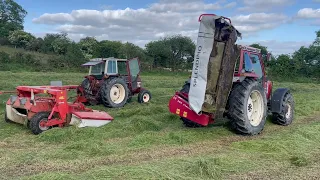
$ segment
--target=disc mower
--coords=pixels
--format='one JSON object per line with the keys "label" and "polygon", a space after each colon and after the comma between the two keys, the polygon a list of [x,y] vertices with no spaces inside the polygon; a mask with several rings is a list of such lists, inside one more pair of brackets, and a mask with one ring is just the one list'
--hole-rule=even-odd
{"label": "disc mower", "polygon": [[138,58],[128,59],[120,59],[111,57],[109,58],[100,58],[92,59],[88,62],[81,66],[89,67],[89,74],[85,78],[82,83],[78,88],[78,93],[82,98],[82,102],[88,105],[93,105],[102,104],[106,107],[112,108],[116,108],[123,107],[126,103],[131,101],[131,99],[134,95],[138,94],[138,103],[148,103],[151,99],[151,92],[144,88],[143,89],[140,74],[140,62]]}
{"label": "disc mower", "polygon": [[87,108],[80,101],[79,97],[73,102],[67,102],[68,98],[67,93],[71,90],[76,90],[79,86],[18,86],[14,92],[0,92],[0,94],[7,93],[16,93],[16,95],[11,95],[6,104],[4,118],[6,122],[14,122],[25,125],[30,128],[33,134],[39,134],[53,127],[63,127],[68,125],[72,125],[80,127],[100,127],[112,121],[114,119],[108,113],[97,111]]}
{"label": "disc mower", "polygon": [[292,123],[294,116],[294,99],[288,88],[281,88],[277,89],[273,92],[272,87],[273,83],[268,78],[265,71],[264,62],[270,60],[270,52],[265,56],[262,55],[260,49],[235,44],[238,37],[241,37],[241,33],[232,25],[231,20],[225,17],[212,14],[204,14],[199,17],[200,25],[193,65],[192,75],[185,83],[181,90],[175,93],[169,102],[169,111],[174,114],[178,115],[184,124],[189,127],[203,127],[213,123],[220,118],[229,118],[232,128],[238,133],[245,135],[255,135],[260,133],[264,128],[268,114],[272,114],[272,121],[277,124],[286,126]]}

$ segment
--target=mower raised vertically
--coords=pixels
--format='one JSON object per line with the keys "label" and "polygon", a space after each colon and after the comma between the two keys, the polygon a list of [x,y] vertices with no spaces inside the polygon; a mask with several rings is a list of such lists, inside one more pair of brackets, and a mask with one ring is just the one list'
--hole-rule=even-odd
{"label": "mower raised vertically", "polygon": [[268,112],[272,114],[272,121],[277,124],[285,126],[291,124],[294,117],[294,99],[288,88],[280,88],[272,92],[272,83],[267,77],[264,65],[264,58],[268,61],[270,58],[270,54],[263,57],[260,49],[235,44],[238,37],[241,37],[241,33],[231,24],[231,20],[225,17],[212,14],[204,14],[199,17],[200,25],[191,78],[188,80],[180,91],[176,92],[169,102],[169,108],[170,112],[178,115],[185,125],[189,127],[201,127],[213,123],[217,119],[227,117],[230,121],[233,129],[237,132],[244,135],[255,135],[260,133],[264,128],[267,118]]}
{"label": "mower raised vertically", "polygon": [[[74,102],[68,102],[68,91],[72,90],[76,90],[79,86],[58,86],[52,85],[50,86],[18,86],[15,91],[16,95],[11,95],[9,99],[7,100],[4,118],[6,122],[14,122],[25,125],[30,128],[33,134],[39,134],[47,130],[52,127],[63,127],[68,125],[72,125],[80,127],[99,127],[111,122],[114,119],[108,113],[101,111],[97,111],[87,108],[80,102],[79,95]],[[7,93],[15,93],[13,92],[0,92],[0,94]]]}
{"label": "mower raised vertically", "polygon": [[107,107],[113,108],[117,108],[122,107],[131,100],[132,96],[138,93],[138,103],[146,103],[150,101],[151,97],[151,93],[147,90],[143,88],[140,75],[140,62],[138,58],[128,59],[130,60],[110,57],[111,58],[100,58],[92,59],[88,62],[81,66],[89,67],[89,74],[87,75],[78,89],[78,94],[83,97],[82,100],[83,103],[93,105],[102,104]]}

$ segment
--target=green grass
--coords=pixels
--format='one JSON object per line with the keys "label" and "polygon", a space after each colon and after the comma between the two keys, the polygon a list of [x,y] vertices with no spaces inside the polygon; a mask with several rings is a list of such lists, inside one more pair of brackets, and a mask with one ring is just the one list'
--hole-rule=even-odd
{"label": "green grass", "polygon": [[[102,106],[95,106],[91,108],[108,111],[115,119],[111,124],[98,128],[80,128],[72,127],[51,129],[37,136],[31,134],[30,130],[20,125],[0,121],[0,173],[2,178],[7,179],[146,179],[243,179],[261,178],[284,179],[306,179],[310,177],[320,177],[318,169],[320,165],[320,126],[318,114],[320,110],[320,84],[304,83],[274,82],[275,87],[288,87],[292,90],[296,103],[295,119],[293,125],[286,127],[278,126],[268,122],[262,134],[254,137],[246,137],[240,136],[229,130],[227,123],[222,122],[205,128],[191,129],[184,127],[178,117],[169,113],[167,105],[170,98],[182,85],[189,75],[167,74],[162,75],[149,73],[142,76],[144,86],[152,92],[152,101],[147,104],[139,104],[135,97],[131,103],[120,109],[108,109]],[[0,72],[0,90],[12,90],[19,85],[44,85],[49,84],[51,80],[63,80],[63,84],[79,84],[85,74],[77,73],[34,73],[26,72],[22,73]],[[4,111],[5,103],[10,95],[0,95],[1,104],[0,111]]]}

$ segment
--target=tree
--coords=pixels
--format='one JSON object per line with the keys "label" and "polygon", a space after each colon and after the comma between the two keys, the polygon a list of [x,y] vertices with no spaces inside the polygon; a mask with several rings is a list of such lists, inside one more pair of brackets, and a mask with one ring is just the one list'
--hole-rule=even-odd
{"label": "tree", "polygon": [[44,45],[44,40],[41,38],[37,38],[32,40],[28,43],[28,44],[26,48],[27,50],[34,51],[39,51],[37,52],[41,51],[41,49]]}
{"label": "tree", "polygon": [[92,58],[95,46],[96,47],[98,43],[98,41],[93,37],[88,37],[81,39],[79,43],[79,46],[83,54],[86,58]]}
{"label": "tree", "polygon": [[160,40],[151,42],[146,45],[146,50],[149,56],[151,56],[154,60],[154,66],[170,67],[174,72],[179,66],[182,69],[184,69],[192,67],[192,63],[194,55],[195,49],[195,45],[191,38],[185,36],[177,35],[173,35],[175,36],[166,37]]}
{"label": "tree", "polygon": [[314,42],[313,41],[313,45],[318,46],[320,46],[320,30],[319,30],[317,31],[316,32],[316,38]]}
{"label": "tree", "polygon": [[113,57],[118,58],[120,56],[120,52],[119,52],[122,46],[122,43],[119,41],[113,41],[103,40],[105,41],[100,41],[94,48],[93,53],[93,57],[105,58],[109,57]]}
{"label": "tree", "polygon": [[71,40],[68,38],[66,33],[60,33],[52,34],[48,33],[50,34],[46,34],[44,38],[43,46],[41,49],[42,52],[47,53],[54,52],[52,53],[60,54],[64,54],[66,53],[68,44],[71,43]]}
{"label": "tree", "polygon": [[31,34],[26,32],[25,32],[21,30],[16,30],[12,32],[11,32],[9,36],[9,40],[11,44],[15,46],[15,47],[26,48],[29,43],[36,38]]}
{"label": "tree", "polygon": [[81,52],[80,47],[74,42],[67,44],[67,46],[66,53],[64,57],[65,58],[65,62],[67,66],[68,67],[73,68],[71,67],[76,68],[80,67],[80,65],[86,62],[85,58]]}
{"label": "tree", "polygon": [[27,14],[27,12],[18,4],[12,0],[0,0],[0,37],[8,37],[11,31],[19,30],[23,30],[24,26],[23,28],[24,19]]}

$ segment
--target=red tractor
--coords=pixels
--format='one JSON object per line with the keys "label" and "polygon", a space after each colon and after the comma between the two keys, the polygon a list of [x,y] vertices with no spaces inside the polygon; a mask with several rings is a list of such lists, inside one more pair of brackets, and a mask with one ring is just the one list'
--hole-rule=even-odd
{"label": "red tractor", "polygon": [[181,90],[177,92],[170,100],[169,107],[170,112],[178,115],[185,125],[189,127],[202,127],[212,123],[217,119],[226,117],[230,120],[232,128],[237,132],[244,135],[255,135],[260,133],[264,128],[268,113],[272,113],[272,121],[277,124],[286,126],[292,123],[294,116],[294,99],[288,88],[280,88],[272,92],[272,83],[267,77],[265,70],[264,63],[265,59],[269,60],[270,54],[265,57],[262,56],[260,49],[235,44],[237,37],[242,36],[231,23],[230,19],[224,17],[211,14],[200,15],[199,21],[201,22],[192,74]]}
{"label": "red tractor", "polygon": [[111,57],[109,58],[101,58],[93,59],[86,63],[81,66],[89,67],[89,75],[87,75],[78,89],[78,95],[82,98],[82,102],[88,105],[93,105],[102,104],[107,107],[113,108],[117,108],[122,107],[131,100],[132,96],[138,94],[138,103],[144,103],[149,102],[151,98],[151,93],[147,90],[143,88],[140,76],[140,62],[138,58],[134,58],[129,60],[125,59],[120,59]]}

